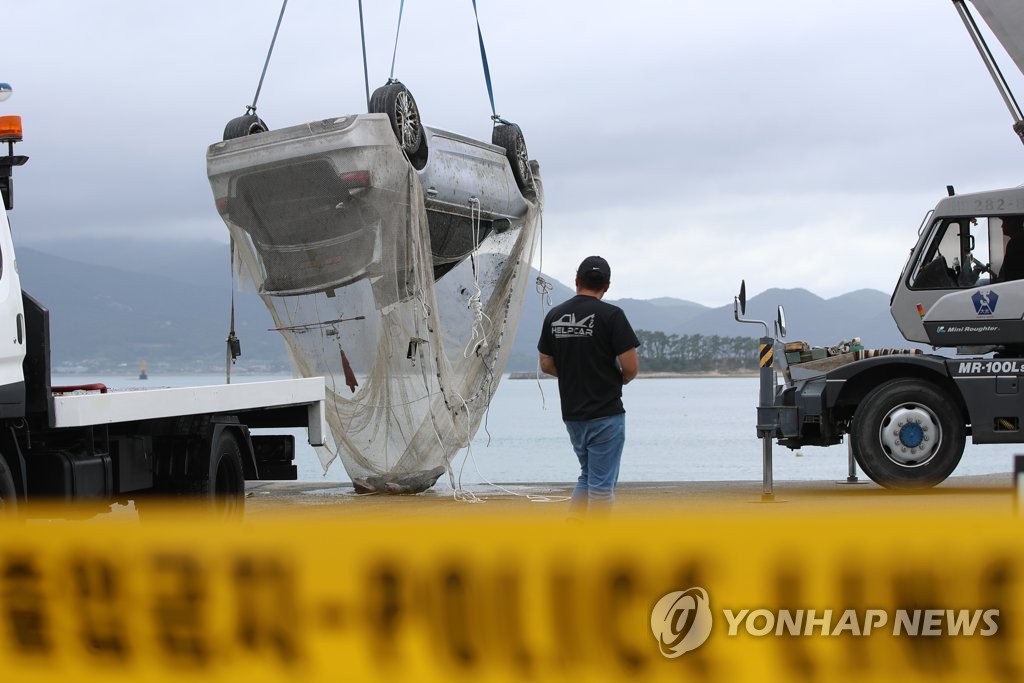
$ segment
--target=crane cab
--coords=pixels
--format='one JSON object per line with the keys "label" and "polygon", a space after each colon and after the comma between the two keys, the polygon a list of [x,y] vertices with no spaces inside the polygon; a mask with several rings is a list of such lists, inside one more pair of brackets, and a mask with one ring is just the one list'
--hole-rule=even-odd
{"label": "crane cab", "polygon": [[941,347],[970,347],[973,352],[1024,345],[1024,187],[951,196],[940,201],[921,225],[918,241],[904,268],[891,300],[891,313],[905,339]]}

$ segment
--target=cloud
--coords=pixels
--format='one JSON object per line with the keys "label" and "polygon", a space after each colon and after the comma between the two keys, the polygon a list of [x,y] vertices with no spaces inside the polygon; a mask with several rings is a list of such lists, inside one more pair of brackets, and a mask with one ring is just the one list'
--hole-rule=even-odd
{"label": "cloud", "polygon": [[[544,269],[568,282],[581,256],[603,252],[615,266],[614,296],[678,296],[717,306],[729,302],[741,276],[751,280],[752,293],[771,287],[803,286],[825,296],[863,287],[891,289],[923,215],[952,183],[962,192],[1017,184],[1021,152],[1008,115],[952,6],[927,0],[907,0],[880,8],[860,2],[825,3],[808,0],[710,2],[551,2],[524,0],[518,3],[479,3],[497,112],[523,126],[530,152],[541,164],[547,190]],[[219,139],[225,123],[251,105],[280,7],[279,0],[164,5],[113,0],[84,4],[68,0],[6,7],[5,63],[0,77],[16,89],[0,112],[22,114],[27,137],[18,150],[33,159],[18,172],[16,222],[19,240],[52,239],[61,235],[118,235],[227,239],[205,179],[205,147]],[[357,4],[320,1],[289,4],[258,102],[260,115],[274,128],[366,109]],[[413,91],[427,124],[487,140],[492,124],[470,4],[407,3],[394,71]],[[364,4],[371,89],[390,73],[399,3]]]}

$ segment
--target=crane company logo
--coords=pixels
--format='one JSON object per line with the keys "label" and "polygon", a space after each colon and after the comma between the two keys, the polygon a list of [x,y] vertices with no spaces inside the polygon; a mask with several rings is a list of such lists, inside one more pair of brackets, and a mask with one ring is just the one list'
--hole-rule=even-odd
{"label": "crane company logo", "polygon": [[993,315],[999,298],[998,294],[989,290],[979,290],[972,295],[972,299],[976,312],[979,316],[986,315]]}
{"label": "crane company logo", "polygon": [[589,315],[577,321],[574,313],[568,313],[551,323],[551,329],[553,336],[557,338],[588,337],[592,336],[595,320],[595,314]]}
{"label": "crane company logo", "polygon": [[658,641],[660,653],[668,658],[675,658],[702,645],[710,635],[712,627],[712,614],[707,593],[703,588],[693,587],[683,591],[677,591],[666,594],[655,605],[651,614],[651,630]]}

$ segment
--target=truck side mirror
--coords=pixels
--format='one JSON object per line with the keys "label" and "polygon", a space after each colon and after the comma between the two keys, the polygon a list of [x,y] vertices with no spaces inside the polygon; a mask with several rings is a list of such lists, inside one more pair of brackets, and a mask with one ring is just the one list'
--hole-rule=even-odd
{"label": "truck side mirror", "polygon": [[787,333],[786,320],[783,306],[779,305],[777,312],[777,316],[776,325],[777,333],[780,338],[785,338]]}
{"label": "truck side mirror", "polygon": [[741,285],[738,297],[739,306],[740,314],[745,315],[746,298],[745,287],[745,280],[741,280]]}

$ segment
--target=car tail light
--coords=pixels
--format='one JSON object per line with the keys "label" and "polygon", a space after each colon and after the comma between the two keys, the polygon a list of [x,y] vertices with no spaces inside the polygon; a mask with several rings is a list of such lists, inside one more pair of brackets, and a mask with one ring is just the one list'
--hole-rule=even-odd
{"label": "car tail light", "polygon": [[220,214],[224,215],[228,215],[229,213],[231,202],[231,197],[219,197],[215,199],[215,204],[217,209]]}
{"label": "car tail light", "polygon": [[371,173],[367,170],[362,170],[358,171],[353,171],[340,174],[339,178],[343,186],[347,189],[367,188],[371,186]]}

